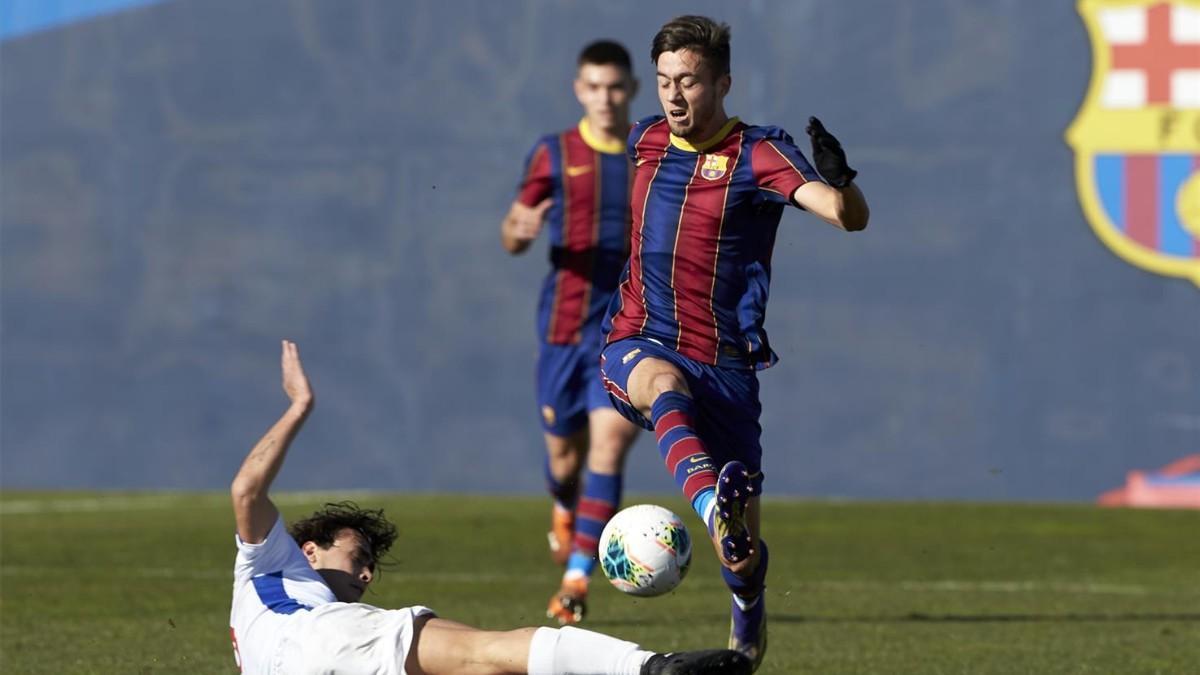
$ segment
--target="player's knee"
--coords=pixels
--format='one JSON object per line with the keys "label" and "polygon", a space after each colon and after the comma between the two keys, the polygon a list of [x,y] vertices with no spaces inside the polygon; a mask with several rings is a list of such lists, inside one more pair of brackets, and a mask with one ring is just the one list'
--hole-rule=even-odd
{"label": "player's knee", "polygon": [[653,399],[667,392],[676,392],[691,396],[685,380],[678,372],[672,371],[660,371],[652,376],[648,384]]}
{"label": "player's knee", "polygon": [[618,439],[596,439],[588,454],[588,468],[593,472],[612,475],[620,472],[624,463],[625,445]]}

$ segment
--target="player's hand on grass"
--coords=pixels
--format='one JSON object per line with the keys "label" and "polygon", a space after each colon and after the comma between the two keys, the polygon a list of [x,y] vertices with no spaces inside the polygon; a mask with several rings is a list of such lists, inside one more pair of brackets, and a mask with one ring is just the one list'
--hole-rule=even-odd
{"label": "player's hand on grass", "polygon": [[282,374],[282,385],[285,392],[294,407],[298,408],[304,412],[308,412],[313,406],[315,399],[310,383],[303,369],[297,345],[293,342],[283,339],[282,344],[281,366]]}
{"label": "player's hand on grass", "polygon": [[537,238],[543,225],[546,212],[553,203],[552,198],[546,198],[535,206],[530,207],[518,201],[513,203],[508,216],[509,235],[516,240],[523,242],[529,242]]}
{"label": "player's hand on grass", "polygon": [[827,131],[819,119],[811,116],[806,131],[810,138],[812,144],[813,160],[817,170],[828,184],[836,188],[844,188],[857,176],[857,172],[848,166],[844,150],[837,138]]}

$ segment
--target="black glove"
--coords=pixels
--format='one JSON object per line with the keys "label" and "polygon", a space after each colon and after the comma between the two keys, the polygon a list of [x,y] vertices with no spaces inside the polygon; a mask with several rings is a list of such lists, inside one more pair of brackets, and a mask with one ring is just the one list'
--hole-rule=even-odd
{"label": "black glove", "polygon": [[836,188],[844,188],[857,176],[857,172],[848,166],[845,153],[839,141],[831,134],[825,128],[818,118],[810,117],[806,132],[810,137],[812,145],[813,159],[818,171],[828,184]]}

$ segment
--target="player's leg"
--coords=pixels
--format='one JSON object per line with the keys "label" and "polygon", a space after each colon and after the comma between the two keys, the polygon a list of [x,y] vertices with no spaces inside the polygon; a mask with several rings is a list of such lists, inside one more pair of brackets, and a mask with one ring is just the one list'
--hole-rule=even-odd
{"label": "player's leg", "polygon": [[694,510],[711,532],[715,521],[716,488],[718,467],[697,431],[697,411],[686,373],[672,361],[647,356],[634,366],[628,377],[630,403],[652,422],[659,451],[668,470]]}
{"label": "player's leg", "polygon": [[[721,571],[723,579],[731,592],[730,612],[731,616],[729,647],[746,655],[753,663],[755,670],[762,663],[767,647],[767,623],[765,593],[765,585],[769,559],[769,549],[766,541],[759,537],[760,497],[751,497],[747,504],[745,522],[753,539],[753,555],[735,565],[723,564]],[[722,551],[721,545],[713,541],[719,557]]]}
{"label": "player's leg", "polygon": [[690,371],[696,364],[655,342],[638,338],[630,338],[608,345],[602,353],[601,367],[602,378],[614,407],[629,420],[655,432],[658,448],[668,470],[696,512],[711,531],[715,510],[716,465],[696,431],[695,422],[695,406],[689,385]]}
{"label": "player's leg", "polygon": [[621,500],[623,467],[629,449],[636,438],[638,427],[625,419],[603,399],[603,407],[597,407],[589,413],[590,439],[583,493],[577,507],[575,535],[571,554],[566,566],[559,592],[551,600],[547,614],[564,624],[575,623],[582,619],[586,611],[586,601],[589,581],[597,563],[597,546],[602,531],[618,508]]}
{"label": "player's leg", "polygon": [[449,674],[480,675],[527,673],[534,675],[584,674],[607,675],[742,675],[749,672],[749,662],[740,654],[726,650],[659,655],[641,649],[638,645],[598,633],[572,628],[525,628],[509,631],[484,631],[451,621],[436,618],[426,620],[418,627],[404,665],[409,675],[436,675]]}
{"label": "player's leg", "polygon": [[445,619],[422,617],[415,626],[414,636],[405,659],[404,670],[408,675],[439,675],[443,673],[462,673],[466,675],[490,675],[496,673],[523,673],[528,668],[530,643],[536,628],[526,628],[509,631],[486,631]]}
{"label": "player's leg", "polygon": [[763,476],[761,471],[760,412],[757,377],[754,372],[712,368],[705,368],[692,383],[702,407],[699,432],[702,438],[721,450],[720,461],[724,462],[718,478],[717,493],[717,517],[711,541],[722,565],[722,576],[731,593],[731,625],[729,646],[747,655],[757,668],[765,655],[767,634],[764,591],[769,559],[767,544],[761,538],[760,519]]}
{"label": "player's leg", "polygon": [[547,535],[552,557],[557,564],[565,564],[569,556],[574,532],[575,513],[580,487],[580,476],[587,452],[588,440],[586,406],[583,397],[578,393],[577,368],[578,356],[574,347],[567,345],[543,345],[539,351],[536,375],[537,398],[546,447],[545,475],[547,488],[552,498],[551,529]]}
{"label": "player's leg", "polygon": [[551,555],[556,564],[565,565],[570,554],[575,530],[576,509],[578,502],[581,470],[587,453],[588,441],[588,431],[584,429],[567,436],[560,436],[548,432],[544,434],[547,452],[545,466],[545,476],[547,489],[552,499],[551,524],[547,537]]}

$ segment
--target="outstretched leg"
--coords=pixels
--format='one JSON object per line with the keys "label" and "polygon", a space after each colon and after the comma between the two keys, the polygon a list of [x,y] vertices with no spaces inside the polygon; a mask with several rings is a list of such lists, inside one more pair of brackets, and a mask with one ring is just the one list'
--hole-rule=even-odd
{"label": "outstretched leg", "polygon": [[748,675],[751,663],[741,654],[728,650],[658,654],[643,650],[636,644],[598,633],[574,628],[524,628],[511,631],[486,631],[443,619],[423,617],[415,628],[415,635],[404,666],[409,675],[522,675],[566,675]]}

